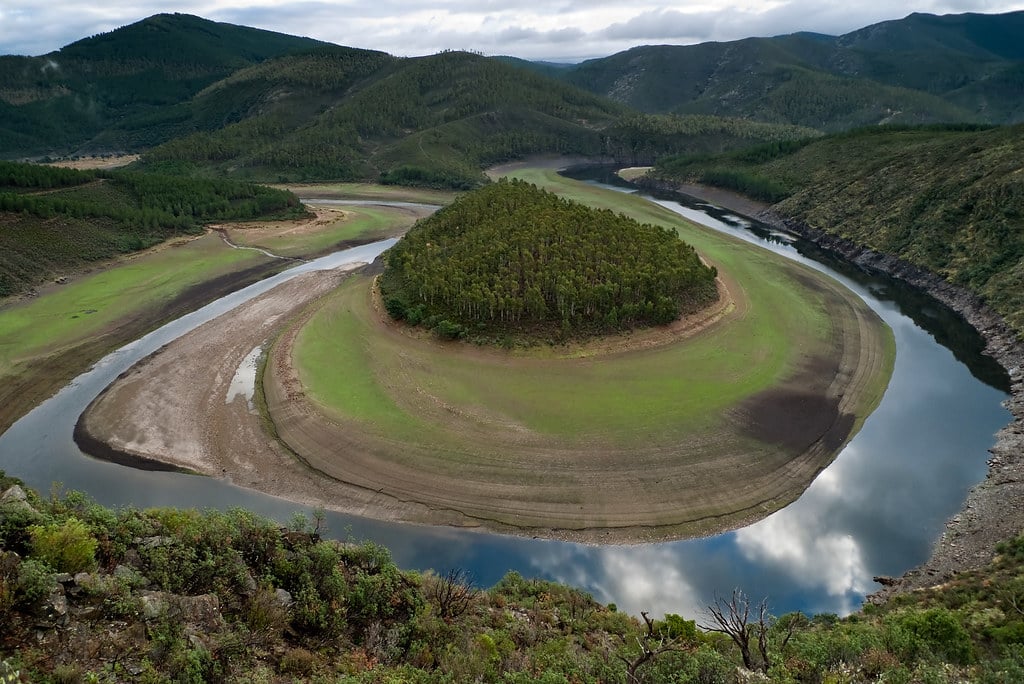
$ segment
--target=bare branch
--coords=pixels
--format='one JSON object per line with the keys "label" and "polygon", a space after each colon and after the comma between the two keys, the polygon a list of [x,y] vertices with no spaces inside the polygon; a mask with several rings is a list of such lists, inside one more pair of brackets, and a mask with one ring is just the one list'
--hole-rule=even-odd
{"label": "bare branch", "polygon": [[450,621],[464,614],[478,594],[478,590],[473,586],[472,577],[465,569],[448,569],[445,574],[434,577],[427,587],[427,595],[435,604],[442,619]]}
{"label": "bare branch", "polygon": [[715,603],[706,607],[706,614],[709,619],[706,624],[698,625],[706,631],[716,632],[728,635],[740,650],[745,669],[755,670],[754,658],[751,649],[751,641],[756,638],[759,654],[761,658],[760,669],[766,673],[769,665],[768,650],[768,633],[771,622],[766,599],[759,603],[756,621],[751,624],[750,617],[751,608],[749,599],[740,589],[734,589],[729,600],[716,596]]}

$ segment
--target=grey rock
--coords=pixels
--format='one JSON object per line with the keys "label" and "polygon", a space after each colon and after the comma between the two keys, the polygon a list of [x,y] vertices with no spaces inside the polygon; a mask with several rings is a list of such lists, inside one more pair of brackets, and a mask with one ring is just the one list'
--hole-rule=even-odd
{"label": "grey rock", "polygon": [[279,604],[286,609],[292,605],[293,601],[293,597],[288,591],[281,588],[275,589],[275,596]]}
{"label": "grey rock", "polygon": [[147,620],[152,620],[160,617],[169,612],[170,604],[168,597],[169,595],[163,592],[146,591],[141,593],[139,597],[143,618]]}
{"label": "grey rock", "polygon": [[12,485],[0,495],[0,519],[3,519],[4,513],[14,511],[36,513],[35,509],[31,505],[27,500],[27,496],[23,489],[18,485]]}

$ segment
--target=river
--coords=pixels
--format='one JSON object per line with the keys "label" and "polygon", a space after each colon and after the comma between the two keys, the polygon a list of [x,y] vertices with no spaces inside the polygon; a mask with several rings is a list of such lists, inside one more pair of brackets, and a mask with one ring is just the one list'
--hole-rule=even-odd
{"label": "river", "polygon": [[[387,546],[400,566],[412,569],[466,568],[483,587],[494,583],[508,570],[569,583],[627,611],[675,612],[693,618],[718,595],[739,587],[756,600],[766,596],[772,612],[849,613],[874,589],[873,575],[898,575],[925,560],[946,519],[958,511],[969,488],[983,479],[993,434],[1011,418],[1000,402],[1006,398],[1007,379],[995,363],[980,354],[981,340],[960,318],[937,303],[883,276],[874,276],[833,261],[810,246],[709,206],[661,198],[651,199],[690,219],[750,241],[831,274],[861,296],[893,329],[898,349],[893,377],[881,404],[838,457],[792,505],[746,528],[704,539],[633,546],[595,546],[490,534],[467,530],[385,523],[353,516],[327,514],[327,535],[358,541],[367,539]],[[395,242],[388,240],[341,252],[300,266],[227,296],[112,353],[0,435],[0,467],[46,493],[55,481],[112,506],[245,507],[284,522],[303,509],[295,504],[203,477],[131,469],[92,459],[81,453],[71,439],[76,419],[99,391],[135,362],[205,321],[301,272],[373,259]]]}

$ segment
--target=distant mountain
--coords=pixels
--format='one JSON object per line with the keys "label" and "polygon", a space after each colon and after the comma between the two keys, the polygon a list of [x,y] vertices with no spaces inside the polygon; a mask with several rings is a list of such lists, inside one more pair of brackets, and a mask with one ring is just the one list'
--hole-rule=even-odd
{"label": "distant mountain", "polygon": [[810,33],[688,46],[647,46],[573,66],[455,52],[408,59],[177,14],[164,14],[75,43],[43,57],[0,57],[0,157],[17,158],[129,151],[146,152],[141,165],[150,169],[195,175],[232,175],[262,180],[352,179],[464,187],[482,182],[481,167],[531,154],[580,154],[648,165],[666,154],[711,153],[877,123],[1018,121],[1024,116],[1024,49],[1014,41],[1024,27],[1024,12],[1004,15],[912,16],[836,37]]}
{"label": "distant mountain", "polygon": [[[214,22],[184,14],[160,14],[111,32],[78,41],[54,52],[38,57],[0,56],[0,148],[6,156],[63,153],[89,147],[90,139],[113,125],[131,128],[130,120],[139,119],[186,101],[210,85],[240,69],[277,56],[324,47],[322,42],[256,29]],[[165,133],[172,136],[177,129],[169,128]]]}
{"label": "distant mountain", "polygon": [[570,83],[647,112],[704,113],[802,125],[831,130],[880,123],[919,123],[947,121],[1008,123],[1022,120],[1021,104],[1024,82],[1024,11],[999,15],[968,14],[940,16],[914,13],[903,20],[884,22],[837,37],[808,33],[686,46],[645,46],[581,64],[557,74]]}
{"label": "distant mountain", "polygon": [[[367,73],[353,68],[353,76],[366,76],[344,93],[332,79],[340,73],[336,69],[312,68],[307,58],[285,57],[241,72],[199,94],[191,104],[192,111],[214,109],[226,90],[252,86],[251,95],[260,105],[249,118],[216,131],[175,139],[151,151],[143,161],[151,167],[193,172],[196,168],[255,177],[360,179],[381,178],[388,182],[410,182],[461,187],[475,184],[481,179],[480,166],[534,153],[555,152],[597,155],[603,153],[600,129],[628,112],[624,106],[499,60],[461,52],[448,52],[428,57],[383,60],[374,67],[373,59],[362,63]],[[306,75],[290,88],[278,87],[285,72]]]}

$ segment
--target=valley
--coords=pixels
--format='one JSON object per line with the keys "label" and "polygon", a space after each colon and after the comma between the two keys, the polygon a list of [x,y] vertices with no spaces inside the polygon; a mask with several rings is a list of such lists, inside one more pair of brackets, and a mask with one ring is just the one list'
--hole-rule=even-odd
{"label": "valley", "polygon": [[[0,625],[0,679],[59,681],[536,681],[808,681],[1013,681],[1024,669],[1019,576],[1024,470],[1021,441],[1024,317],[1020,12],[936,16],[918,13],[833,36],[807,32],[689,45],[649,45],[566,65],[456,50],[406,57],[178,14],[158,14],[36,57],[0,56],[0,238]],[[715,608],[742,612],[744,596],[761,596],[758,654],[716,629]],[[226,617],[199,630],[187,614],[202,603]],[[472,596],[457,612],[448,591]]]}

